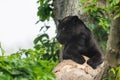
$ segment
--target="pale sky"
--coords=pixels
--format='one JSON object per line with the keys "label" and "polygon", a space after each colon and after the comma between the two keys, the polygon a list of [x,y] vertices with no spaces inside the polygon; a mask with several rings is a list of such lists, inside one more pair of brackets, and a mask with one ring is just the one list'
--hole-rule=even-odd
{"label": "pale sky", "polygon": [[[44,24],[45,23],[34,24],[38,21],[37,12],[37,5],[36,1],[38,0],[0,0],[0,41],[2,44],[2,46],[6,52],[6,54],[8,54],[18,51],[19,48],[32,48],[33,46],[33,41],[35,37],[39,34],[40,26],[43,26]],[[55,29],[54,22],[52,21],[48,24],[52,25],[52,27],[48,32],[51,36],[51,37],[55,36]]]}

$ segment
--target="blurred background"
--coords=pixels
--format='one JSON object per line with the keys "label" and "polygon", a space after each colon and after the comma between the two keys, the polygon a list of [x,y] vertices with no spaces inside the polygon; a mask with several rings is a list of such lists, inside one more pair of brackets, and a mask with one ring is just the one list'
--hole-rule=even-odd
{"label": "blurred background", "polygon": [[[27,0],[0,0],[0,41],[2,46],[5,51],[6,55],[12,53],[16,52],[17,51],[22,48],[28,49],[26,48],[32,48],[33,46],[33,41],[37,36],[40,32],[39,33],[40,29],[40,26],[44,26],[45,24],[41,22],[37,23],[39,24],[34,24],[40,19],[37,17],[37,13],[38,9],[37,10],[38,5],[37,5],[36,1],[32,0],[31,1]],[[55,36],[55,26],[53,21],[52,19],[46,24],[53,26],[46,32],[49,33],[50,37],[53,38],[51,37]]]}

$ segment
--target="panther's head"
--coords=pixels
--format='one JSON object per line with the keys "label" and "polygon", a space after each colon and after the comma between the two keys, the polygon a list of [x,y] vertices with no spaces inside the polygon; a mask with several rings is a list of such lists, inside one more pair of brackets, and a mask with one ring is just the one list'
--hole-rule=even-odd
{"label": "panther's head", "polygon": [[68,16],[66,17],[62,20],[60,21],[57,27],[57,36],[56,37],[59,43],[64,44],[70,41],[71,41],[77,37],[81,34],[83,34],[81,33],[87,29],[84,28],[86,28],[85,24],[76,16]]}

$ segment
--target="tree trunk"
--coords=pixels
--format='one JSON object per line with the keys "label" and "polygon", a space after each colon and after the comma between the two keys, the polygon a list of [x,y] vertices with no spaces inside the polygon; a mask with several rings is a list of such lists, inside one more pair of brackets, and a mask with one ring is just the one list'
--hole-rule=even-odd
{"label": "tree trunk", "polygon": [[67,16],[75,15],[79,16],[82,20],[85,18],[82,13],[82,7],[80,5],[79,0],[53,0],[53,4],[54,8],[53,12],[53,16],[55,20],[55,21],[60,20]]}
{"label": "tree trunk", "polygon": [[115,67],[119,65],[120,65],[120,17],[112,21],[111,28],[110,29],[110,33],[107,43],[107,56],[106,54],[107,58],[107,59],[111,67]]}
{"label": "tree trunk", "polygon": [[[102,64],[96,69],[95,70],[93,69],[88,65],[86,63],[82,65],[76,63],[70,60],[71,61],[67,60],[62,61],[60,64],[59,63],[56,67],[53,72],[55,73],[57,77],[56,76],[56,80],[101,80],[101,79],[103,76],[104,71],[106,68],[105,62]],[[79,0],[53,0],[53,4],[54,8],[53,12],[54,14],[53,16],[55,21],[57,22],[57,21],[62,19],[67,16],[72,15],[76,15],[80,17],[80,20],[81,18],[84,22],[87,21],[87,17],[86,14],[82,14],[82,7],[80,5]]]}

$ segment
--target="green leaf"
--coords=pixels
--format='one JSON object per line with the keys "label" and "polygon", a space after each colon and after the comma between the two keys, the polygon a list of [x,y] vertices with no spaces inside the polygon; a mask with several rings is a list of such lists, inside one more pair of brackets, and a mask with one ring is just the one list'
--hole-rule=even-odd
{"label": "green leaf", "polygon": [[5,52],[3,48],[2,49],[1,41],[0,44],[0,50],[2,54],[3,57],[5,53]]}
{"label": "green leaf", "polygon": [[115,15],[114,18],[115,19],[116,19],[120,17],[120,13],[119,13]]}
{"label": "green leaf", "polygon": [[113,68],[111,68],[109,72],[115,75],[116,73],[115,69]]}
{"label": "green leaf", "polygon": [[48,34],[43,34],[34,39],[34,44],[37,44],[39,42],[43,43],[46,38],[48,41],[49,37]]}
{"label": "green leaf", "polygon": [[114,4],[118,4],[120,1],[120,0],[116,0],[112,1],[116,3]]}
{"label": "green leaf", "polygon": [[40,0],[40,7],[39,5],[37,14],[39,17],[40,21],[42,21],[49,20],[49,19],[52,15],[52,10],[53,10],[51,6],[52,6],[52,2],[50,5],[50,0]]}

